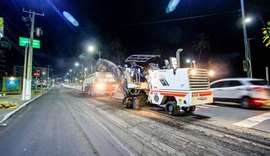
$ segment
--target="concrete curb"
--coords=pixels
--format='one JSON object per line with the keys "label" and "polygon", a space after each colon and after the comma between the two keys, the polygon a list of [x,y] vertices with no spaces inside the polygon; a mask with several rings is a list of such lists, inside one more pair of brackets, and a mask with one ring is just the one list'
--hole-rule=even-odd
{"label": "concrete curb", "polygon": [[12,111],[6,114],[2,120],[0,121],[0,125],[10,117],[15,113],[27,105],[41,96],[49,92],[53,87],[51,88],[47,91],[36,97],[24,103],[19,107]]}

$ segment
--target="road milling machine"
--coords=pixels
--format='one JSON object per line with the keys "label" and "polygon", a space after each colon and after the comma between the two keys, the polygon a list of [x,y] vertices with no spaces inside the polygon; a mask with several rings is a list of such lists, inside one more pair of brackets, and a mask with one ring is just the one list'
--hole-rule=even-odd
{"label": "road milling machine", "polygon": [[180,68],[180,52],[184,49],[179,49],[176,53],[176,58],[171,56],[170,60],[165,60],[165,66],[160,68],[159,64],[150,61],[161,56],[157,55],[130,55],[125,61],[125,63],[130,63],[130,66],[126,65],[123,67],[117,66],[108,60],[100,59],[98,63],[101,63],[107,67],[121,88],[124,95],[123,102],[123,106],[126,108],[132,108],[137,109],[147,102],[164,107],[167,113],[173,115],[177,115],[185,113],[191,113],[195,110],[197,105],[212,103],[213,99],[212,91],[210,90],[208,74],[207,70],[193,67],[191,68]]}

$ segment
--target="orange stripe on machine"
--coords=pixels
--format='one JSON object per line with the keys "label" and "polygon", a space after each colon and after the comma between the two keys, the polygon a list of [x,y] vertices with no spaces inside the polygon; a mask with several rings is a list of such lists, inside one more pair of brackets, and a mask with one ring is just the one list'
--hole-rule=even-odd
{"label": "orange stripe on machine", "polygon": [[212,91],[207,91],[209,92],[194,92],[193,91],[192,96],[197,96],[195,95],[200,96],[208,96],[212,95]]}
{"label": "orange stripe on machine", "polygon": [[189,93],[183,92],[173,92],[165,91],[154,90],[150,91],[150,94],[154,93],[153,92],[157,93],[157,92],[161,94],[159,95],[170,96],[174,96],[183,97],[187,95]]}

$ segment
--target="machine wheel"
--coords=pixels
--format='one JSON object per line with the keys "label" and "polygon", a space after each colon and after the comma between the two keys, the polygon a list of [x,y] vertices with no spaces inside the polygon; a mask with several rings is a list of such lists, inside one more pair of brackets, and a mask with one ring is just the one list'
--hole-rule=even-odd
{"label": "machine wheel", "polygon": [[182,110],[184,110],[185,113],[193,113],[195,111],[196,107],[197,106],[191,106],[189,107],[183,107]]}
{"label": "machine wheel", "polygon": [[95,90],[91,89],[91,96],[92,96],[96,95],[94,93],[94,91]]}
{"label": "machine wheel", "polygon": [[168,101],[165,107],[166,112],[171,115],[176,116],[180,114],[180,110],[179,106],[176,105],[176,102],[169,101],[169,103]]}
{"label": "machine wheel", "polygon": [[132,99],[133,103],[133,109],[138,110],[140,108],[139,103],[139,101],[137,97],[135,97]]}
{"label": "machine wheel", "polygon": [[87,89],[87,95],[90,96],[91,96],[91,90],[89,89]]}
{"label": "machine wheel", "polygon": [[129,110],[129,108],[133,108],[133,104],[132,99],[131,97],[125,97],[123,100],[123,104],[124,108],[128,108]]}
{"label": "machine wheel", "polygon": [[241,107],[244,108],[248,108],[246,109],[251,108],[253,107],[253,105],[251,99],[248,97],[243,97],[241,100]]}

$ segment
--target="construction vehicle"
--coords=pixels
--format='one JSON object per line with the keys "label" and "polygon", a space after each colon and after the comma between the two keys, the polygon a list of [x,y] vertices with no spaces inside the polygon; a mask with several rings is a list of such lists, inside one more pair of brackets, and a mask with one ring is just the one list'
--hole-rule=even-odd
{"label": "construction vehicle", "polygon": [[124,61],[131,64],[131,66],[120,67],[107,60],[102,59],[99,63],[102,63],[108,67],[116,81],[123,84],[121,88],[124,94],[123,105],[126,108],[131,108],[138,109],[143,104],[149,102],[156,105],[164,106],[167,113],[173,115],[178,115],[184,113],[191,113],[195,110],[197,105],[202,104],[213,103],[213,96],[209,84],[208,74],[206,69],[192,68],[180,68],[180,53],[183,49],[179,49],[176,53],[176,58],[171,56],[170,61],[165,60],[165,65],[161,69],[157,63],[149,63],[144,66],[138,64],[144,64],[155,58],[160,57],[159,55],[131,55]]}
{"label": "construction vehicle", "polygon": [[109,89],[112,85],[112,89],[111,90],[113,95],[118,89],[118,85],[117,85],[115,80],[112,75],[111,72],[95,72],[91,74],[85,79],[84,80],[82,86],[82,92],[90,96],[105,95],[109,95]]}

